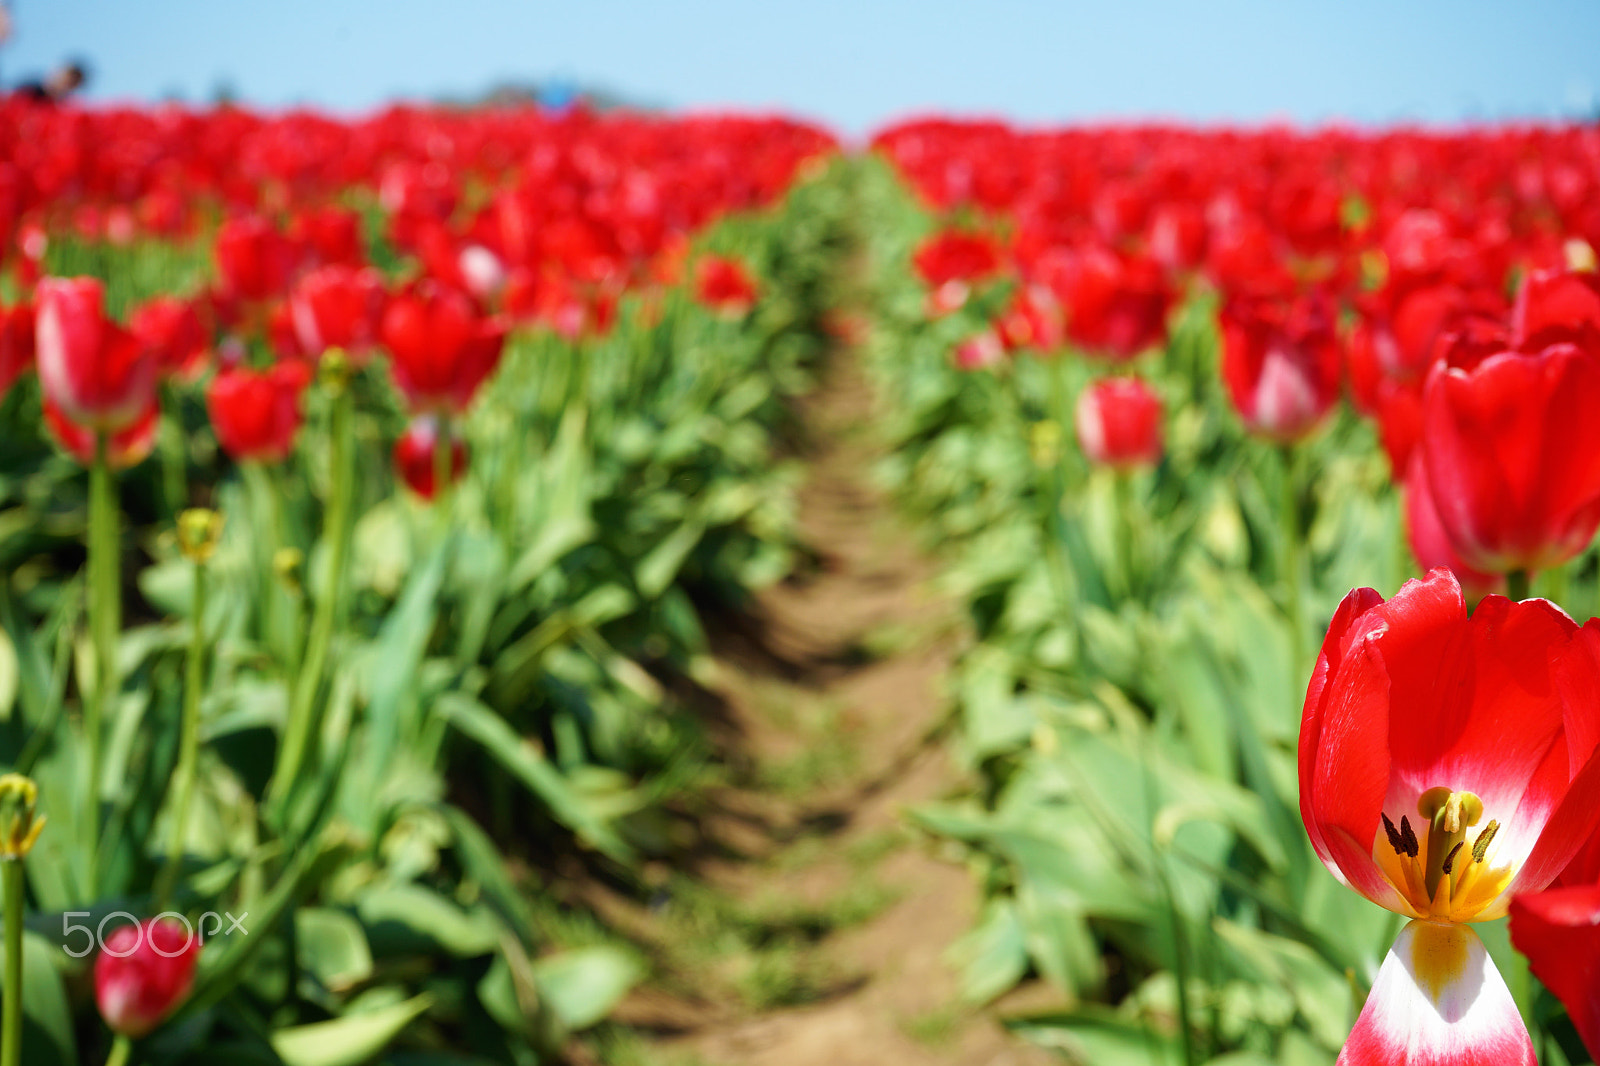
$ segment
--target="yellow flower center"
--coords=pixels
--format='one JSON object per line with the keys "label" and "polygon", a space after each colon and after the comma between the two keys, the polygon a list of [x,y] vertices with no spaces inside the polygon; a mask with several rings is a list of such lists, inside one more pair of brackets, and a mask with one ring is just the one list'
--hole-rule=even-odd
{"label": "yellow flower center", "polygon": [[1475,920],[1503,891],[1515,873],[1509,864],[1496,866],[1489,862],[1489,849],[1501,825],[1492,819],[1476,835],[1468,832],[1483,819],[1484,805],[1475,794],[1437,786],[1423,793],[1418,803],[1420,838],[1409,817],[1403,814],[1398,825],[1385,813],[1381,815],[1385,837],[1375,841],[1374,852],[1384,875],[1418,917],[1437,922],[1467,922]]}

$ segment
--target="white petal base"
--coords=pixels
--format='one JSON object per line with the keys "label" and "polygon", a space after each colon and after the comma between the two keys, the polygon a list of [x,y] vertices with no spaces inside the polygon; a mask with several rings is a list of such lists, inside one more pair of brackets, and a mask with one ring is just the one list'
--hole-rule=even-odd
{"label": "white petal base", "polygon": [[1532,1043],[1508,989],[1477,935],[1464,925],[1436,925],[1414,920],[1404,929],[1389,952],[1354,1029],[1340,1055],[1339,1066],[1535,1066]]}

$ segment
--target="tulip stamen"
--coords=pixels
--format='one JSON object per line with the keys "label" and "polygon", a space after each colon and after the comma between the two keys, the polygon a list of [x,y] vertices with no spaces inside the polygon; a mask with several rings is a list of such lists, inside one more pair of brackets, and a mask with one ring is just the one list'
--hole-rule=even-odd
{"label": "tulip stamen", "polygon": [[1429,821],[1429,826],[1424,885],[1430,900],[1436,895],[1441,880],[1449,876],[1454,853],[1465,840],[1467,828],[1477,824],[1482,817],[1483,807],[1481,800],[1473,793],[1441,787],[1426,790],[1418,800],[1418,813]]}
{"label": "tulip stamen", "polygon": [[1500,823],[1496,820],[1491,820],[1478,836],[1472,848],[1473,861],[1480,863],[1485,861],[1488,848],[1500,828]]}
{"label": "tulip stamen", "polygon": [[1390,845],[1397,855],[1415,858],[1419,853],[1419,843],[1406,817],[1402,817],[1399,829],[1385,813],[1379,812]]}
{"label": "tulip stamen", "polygon": [[1455,858],[1460,852],[1464,845],[1465,841],[1458,841],[1443,860],[1441,867],[1441,872],[1446,875],[1451,874]]}

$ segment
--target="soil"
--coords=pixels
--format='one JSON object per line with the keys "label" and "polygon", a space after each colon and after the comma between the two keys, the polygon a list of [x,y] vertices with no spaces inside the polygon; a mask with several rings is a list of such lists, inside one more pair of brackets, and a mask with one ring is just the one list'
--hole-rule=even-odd
{"label": "soil", "polygon": [[[858,364],[841,353],[800,408],[808,476],[799,497],[801,535],[817,560],[803,575],[762,593],[748,615],[713,638],[716,676],[710,687],[721,704],[728,782],[709,792],[700,830],[711,844],[688,877],[718,897],[710,909],[736,918],[748,951],[720,952],[712,945],[728,922],[673,923],[675,900],[669,885],[655,914],[597,900],[607,919],[658,945],[665,976],[631,996],[616,1015],[640,1039],[631,1059],[652,1066],[880,1066],[1032,1066],[1060,1060],[1009,1035],[989,1009],[963,1002],[958,971],[946,960],[950,947],[973,927],[980,901],[978,884],[958,852],[911,829],[906,809],[962,790],[966,780],[944,744],[950,706],[942,680],[963,639],[958,612],[929,588],[935,571],[888,500],[873,487],[873,398]],[[1036,1006],[1055,1003],[1055,995],[1038,985],[1013,995]]]}

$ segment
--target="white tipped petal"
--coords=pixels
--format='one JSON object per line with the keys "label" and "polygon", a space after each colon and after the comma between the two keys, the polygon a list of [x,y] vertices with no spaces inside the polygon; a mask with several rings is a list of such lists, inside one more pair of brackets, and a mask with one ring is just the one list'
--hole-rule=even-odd
{"label": "white tipped petal", "polygon": [[1464,925],[1436,925],[1414,920],[1404,929],[1389,952],[1359,1018],[1340,1055],[1339,1066],[1535,1066],[1532,1043],[1508,989],[1477,935]]}

